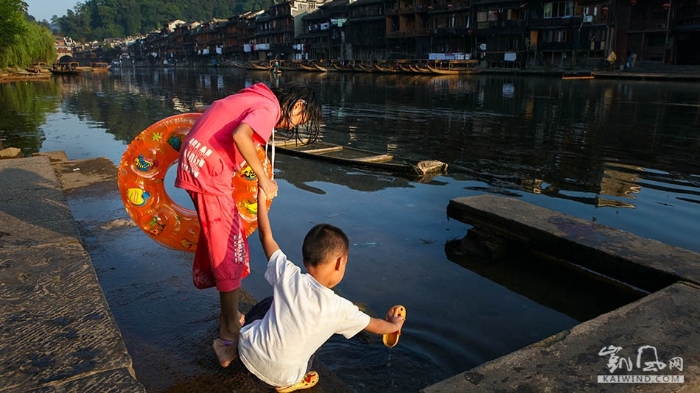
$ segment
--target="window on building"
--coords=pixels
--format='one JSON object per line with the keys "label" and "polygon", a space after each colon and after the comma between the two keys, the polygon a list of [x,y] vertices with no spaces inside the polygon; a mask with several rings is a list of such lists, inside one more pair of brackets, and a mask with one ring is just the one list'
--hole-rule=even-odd
{"label": "window on building", "polygon": [[542,35],[542,42],[553,43],[561,43],[570,42],[570,30],[547,30]]}
{"label": "window on building", "polygon": [[574,4],[572,1],[568,1],[564,2],[560,2],[544,3],[544,18],[556,18],[569,17],[573,16]]}

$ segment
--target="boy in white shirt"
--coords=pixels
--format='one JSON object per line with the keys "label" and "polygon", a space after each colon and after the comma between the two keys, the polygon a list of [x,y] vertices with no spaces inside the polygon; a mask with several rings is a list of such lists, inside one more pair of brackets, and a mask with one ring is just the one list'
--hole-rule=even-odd
{"label": "boy in white shirt", "polygon": [[[392,309],[385,320],[374,318],[362,312],[348,300],[337,295],[331,289],[343,279],[348,258],[349,242],[346,234],[340,229],[328,224],[320,224],[311,229],[304,239],[302,250],[303,263],[308,273],[302,273],[300,268],[289,261],[273,238],[266,208],[258,208],[258,229],[260,240],[268,262],[265,278],[273,287],[273,298],[263,300],[247,314],[245,324],[241,330],[238,350],[241,361],[248,370],[264,382],[274,387],[277,392],[289,392],[314,386],[318,381],[318,374],[310,369],[312,356],[322,344],[334,334],[342,334],[348,339],[363,330],[377,334],[399,333],[405,320],[404,314]],[[266,195],[259,187],[258,196],[258,206],[266,206]]]}

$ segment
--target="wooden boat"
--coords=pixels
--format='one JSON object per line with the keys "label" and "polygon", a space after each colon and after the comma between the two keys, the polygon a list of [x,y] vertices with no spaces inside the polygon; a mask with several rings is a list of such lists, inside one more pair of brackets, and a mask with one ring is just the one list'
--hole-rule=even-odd
{"label": "wooden boat", "polygon": [[275,141],[275,146],[279,153],[300,157],[317,160],[369,170],[374,170],[411,178],[422,178],[428,176],[446,173],[448,165],[440,161],[432,160],[421,161],[396,158],[390,155],[344,146],[318,140],[312,143],[307,144],[295,139],[287,140],[283,138]]}
{"label": "wooden boat", "polygon": [[79,75],[83,70],[79,68],[79,62],[68,62],[66,63],[55,63],[50,70],[51,73],[57,75]]}
{"label": "wooden boat", "polygon": [[394,67],[385,67],[378,64],[374,64],[375,69],[376,69],[381,72],[388,73],[395,73],[399,72],[399,69]]}
{"label": "wooden boat", "polygon": [[45,62],[38,62],[34,63],[25,69],[27,72],[32,73],[38,74],[42,73],[44,69],[48,69]]}
{"label": "wooden boat", "polygon": [[472,74],[481,72],[481,70],[477,69],[478,60],[449,60],[445,61],[438,61],[432,66],[426,63],[426,68],[430,70],[432,73],[442,75],[449,75]]}
{"label": "wooden boat", "polygon": [[562,80],[580,80],[591,79],[595,79],[595,76],[593,75],[566,75],[566,74],[562,76]]}
{"label": "wooden boat", "polygon": [[375,69],[373,67],[369,66],[367,66],[361,63],[357,63],[355,66],[357,70],[364,72],[368,72],[370,73],[375,71]]}
{"label": "wooden boat", "polygon": [[310,63],[306,64],[302,63],[300,65],[301,69],[305,71],[316,72],[326,72],[322,69],[324,68],[317,67],[315,63]]}
{"label": "wooden boat", "polygon": [[104,72],[109,71],[110,67],[111,67],[109,63],[103,62],[95,62],[91,63],[91,68],[93,72]]}
{"label": "wooden boat", "polygon": [[432,71],[428,69],[423,67],[416,64],[417,65],[409,65],[409,68],[413,70],[415,72],[413,73],[424,74],[433,74],[433,72]]}
{"label": "wooden boat", "polygon": [[301,61],[297,60],[292,60],[290,61],[280,61],[279,69],[283,71],[302,71],[304,70],[300,67]]}
{"label": "wooden boat", "polygon": [[397,64],[398,67],[402,72],[407,73],[412,73],[410,74],[418,73],[420,73],[412,69],[410,64]]}
{"label": "wooden boat", "polygon": [[319,64],[315,63],[313,63],[311,64],[321,72],[327,72],[328,70],[328,68]]}
{"label": "wooden boat", "polygon": [[353,65],[342,65],[335,63],[333,63],[333,67],[338,71],[343,72],[353,72],[357,71],[351,66]]}
{"label": "wooden boat", "polygon": [[260,71],[267,71],[271,70],[272,66],[268,64],[261,64],[253,62],[251,62],[242,64],[237,63],[236,66],[243,68],[247,70]]}

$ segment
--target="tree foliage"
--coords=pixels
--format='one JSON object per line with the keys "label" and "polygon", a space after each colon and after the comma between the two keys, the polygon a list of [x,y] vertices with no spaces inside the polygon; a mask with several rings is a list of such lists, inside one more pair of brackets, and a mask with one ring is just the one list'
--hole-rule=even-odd
{"label": "tree foliage", "polygon": [[26,67],[32,63],[40,61],[50,63],[55,59],[56,52],[53,36],[45,25],[38,24],[32,17],[26,16],[27,4],[20,0],[0,0],[0,67],[4,68],[9,66],[20,67]]}
{"label": "tree foliage", "polygon": [[27,25],[24,15],[27,9],[27,4],[20,0],[0,0],[0,56],[2,53],[3,49],[14,44],[17,37],[25,32]]}
{"label": "tree foliage", "polygon": [[54,43],[54,37],[46,27],[38,24],[25,21],[24,33],[15,37],[15,42],[4,49],[0,58],[0,67],[14,66],[19,67],[25,67],[36,62],[41,62],[52,63],[56,57],[56,51]]}
{"label": "tree foliage", "polygon": [[79,3],[64,16],[52,18],[52,22],[58,25],[62,34],[81,41],[101,40],[105,38],[118,38],[149,33],[160,29],[168,22],[179,19],[187,22],[196,21],[207,21],[213,18],[225,19],[248,11],[261,9],[272,5],[273,0],[201,0],[197,1],[187,0],[88,0],[83,3]]}

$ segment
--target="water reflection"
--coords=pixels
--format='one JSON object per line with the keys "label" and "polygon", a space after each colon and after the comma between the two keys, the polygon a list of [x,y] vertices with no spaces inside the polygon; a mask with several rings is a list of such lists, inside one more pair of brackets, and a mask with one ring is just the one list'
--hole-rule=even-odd
{"label": "water reflection", "polygon": [[[29,153],[64,149],[70,158],[106,156],[118,164],[127,144],[144,129],[162,118],[190,110],[260,81],[272,85],[302,78],[319,91],[326,115],[322,137],[327,141],[414,159],[438,159],[449,164],[449,173],[425,183],[330,165],[277,154],[276,175],[282,192],[271,210],[281,245],[295,251],[310,223],[331,222],[346,230],[353,243],[352,265],[339,289],[351,299],[365,302],[379,314],[399,300],[410,309],[406,332],[389,365],[383,347],[335,339],[322,351],[323,360],[359,390],[411,391],[560,331],[601,311],[602,298],[588,294],[576,299],[575,293],[601,288],[589,282],[560,281],[546,286],[536,265],[513,258],[496,267],[449,254],[444,244],[463,236],[469,226],[445,219],[445,207],[451,198],[488,193],[520,198],[530,203],[700,252],[700,173],[700,91],[692,84],[547,79],[493,75],[441,77],[346,73],[285,73],[280,76],[242,70],[208,68],[155,70],[139,69],[68,78],[54,78],[46,83],[0,84],[0,127],[0,137]],[[257,297],[269,294],[257,269],[243,285]],[[558,308],[562,299],[576,305],[573,310]],[[148,367],[135,359],[136,372],[147,373]],[[356,359],[365,358],[378,368],[368,368]],[[635,297],[619,297],[623,303]],[[560,299],[547,294],[561,293]]]}
{"label": "water reflection", "polygon": [[33,82],[20,82],[0,83],[0,141],[2,146],[20,148],[25,156],[39,151],[44,135],[40,127],[45,123],[48,114],[56,112],[60,104],[60,98],[59,85],[50,80],[39,83]]}

